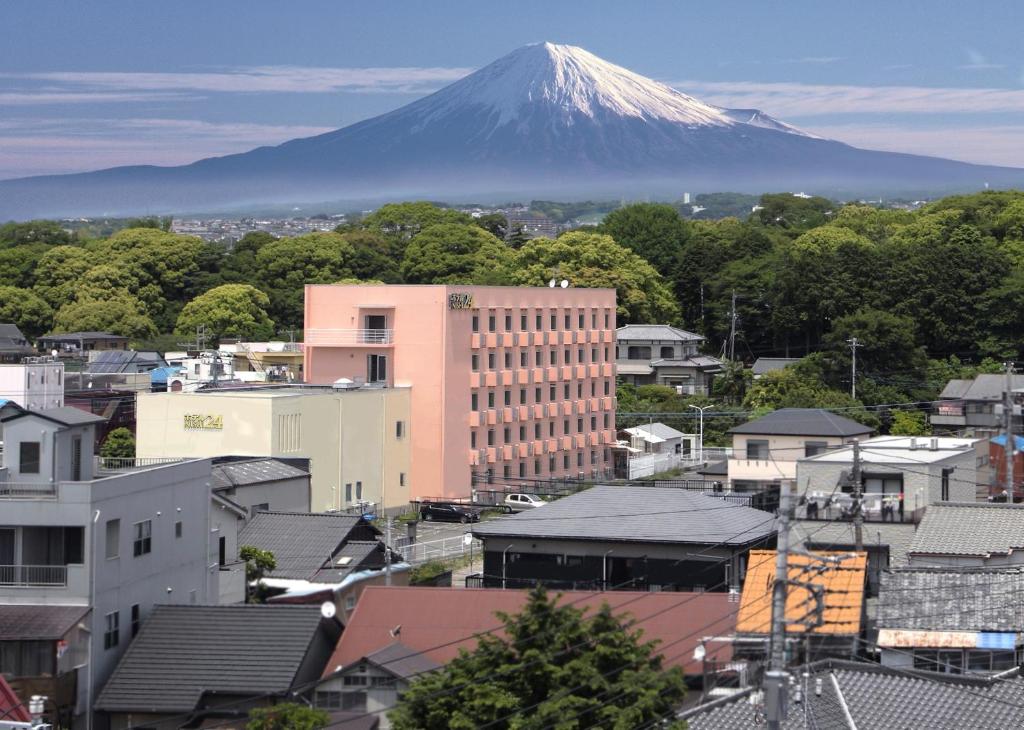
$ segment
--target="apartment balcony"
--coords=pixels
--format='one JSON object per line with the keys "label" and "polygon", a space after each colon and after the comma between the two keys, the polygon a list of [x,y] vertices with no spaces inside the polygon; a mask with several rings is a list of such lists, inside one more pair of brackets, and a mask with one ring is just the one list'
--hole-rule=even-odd
{"label": "apartment balcony", "polygon": [[0,586],[39,587],[66,587],[68,580],[68,565],[0,565]]}
{"label": "apartment balcony", "polygon": [[57,500],[59,493],[59,484],[52,482],[35,483],[23,482],[0,481],[0,500]]}
{"label": "apartment balcony", "polygon": [[88,566],[81,564],[51,565],[0,565],[0,603],[31,603],[64,602],[71,599],[87,601],[90,593]]}
{"label": "apartment balcony", "polygon": [[964,405],[962,402],[939,403],[930,418],[932,425],[962,426],[966,425],[966,417]]}
{"label": "apartment balcony", "polygon": [[320,346],[340,346],[373,347],[388,346],[393,344],[393,329],[344,329],[312,328],[304,331],[305,345]]}

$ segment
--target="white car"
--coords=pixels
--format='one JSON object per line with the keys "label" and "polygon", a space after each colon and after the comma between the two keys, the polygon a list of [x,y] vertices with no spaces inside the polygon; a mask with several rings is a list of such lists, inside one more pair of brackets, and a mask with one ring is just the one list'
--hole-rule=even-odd
{"label": "white car", "polygon": [[544,506],[546,502],[537,496],[529,494],[508,494],[504,501],[504,505],[507,511],[512,512],[520,512]]}

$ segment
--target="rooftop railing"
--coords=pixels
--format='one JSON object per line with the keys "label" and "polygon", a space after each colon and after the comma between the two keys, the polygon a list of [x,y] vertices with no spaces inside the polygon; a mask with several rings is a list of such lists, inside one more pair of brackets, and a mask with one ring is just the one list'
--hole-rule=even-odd
{"label": "rooftop railing", "polygon": [[0,565],[0,586],[67,586],[67,565]]}
{"label": "rooftop railing", "polygon": [[32,483],[5,481],[0,481],[0,499],[56,499],[58,494],[58,483]]}
{"label": "rooftop railing", "polygon": [[314,328],[305,330],[304,334],[305,344],[312,345],[383,345],[393,343],[393,329],[342,329]]}

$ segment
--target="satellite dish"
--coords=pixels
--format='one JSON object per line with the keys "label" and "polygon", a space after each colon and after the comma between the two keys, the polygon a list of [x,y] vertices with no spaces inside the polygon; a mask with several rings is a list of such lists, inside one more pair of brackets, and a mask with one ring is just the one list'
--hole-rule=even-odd
{"label": "satellite dish", "polygon": [[335,604],[331,601],[325,601],[321,606],[320,610],[323,618],[328,619],[334,618],[336,614],[336,608]]}
{"label": "satellite dish", "polygon": [[568,288],[569,284],[568,280],[564,279],[563,278],[560,283],[561,288]]}
{"label": "satellite dish", "polygon": [[556,284],[556,280],[555,279],[551,279],[548,284],[550,288],[555,288]]}

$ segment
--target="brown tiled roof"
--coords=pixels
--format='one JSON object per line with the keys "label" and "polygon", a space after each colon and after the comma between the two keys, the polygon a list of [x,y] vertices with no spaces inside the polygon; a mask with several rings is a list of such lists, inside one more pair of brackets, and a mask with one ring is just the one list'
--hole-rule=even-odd
{"label": "brown tiled roof", "polygon": [[[327,676],[394,643],[394,630],[403,645],[424,654],[426,658],[443,665],[455,658],[460,649],[472,650],[477,642],[476,635],[497,629],[503,623],[495,616],[496,612],[518,613],[526,602],[527,592],[519,590],[368,586],[364,591],[324,672]],[[686,672],[695,674],[702,671],[702,663],[693,659],[693,651],[703,637],[725,635],[733,631],[737,606],[725,592],[696,594],[676,592],[651,593],[619,591],[602,593],[566,591],[559,600],[583,609],[590,615],[606,601],[617,615],[629,615],[643,631],[643,639],[672,645],[666,650],[666,667],[679,666]],[[708,646],[708,656],[723,662],[731,658],[723,642],[716,642],[715,646]],[[691,633],[683,642],[678,639]]]}

